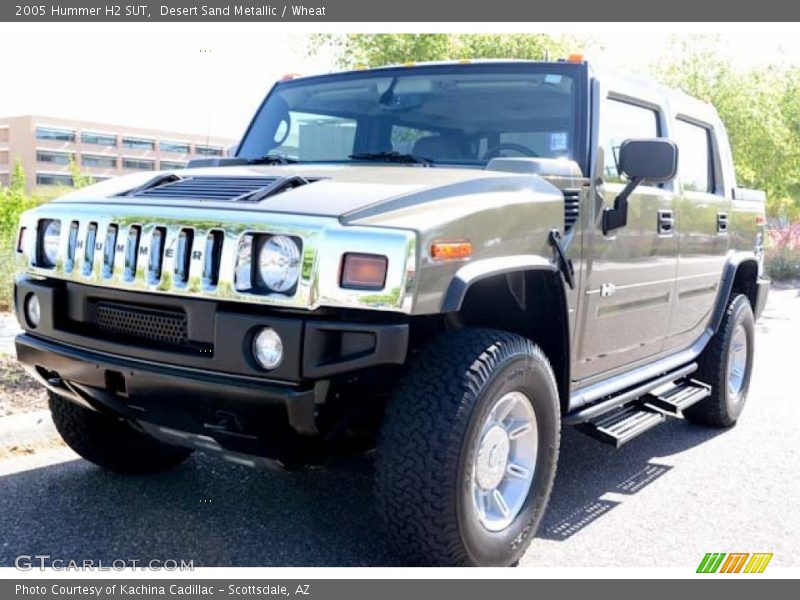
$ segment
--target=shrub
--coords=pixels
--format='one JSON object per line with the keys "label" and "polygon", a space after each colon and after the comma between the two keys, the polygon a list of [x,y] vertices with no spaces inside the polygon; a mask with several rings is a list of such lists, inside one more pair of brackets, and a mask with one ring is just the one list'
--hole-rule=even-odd
{"label": "shrub", "polygon": [[23,211],[36,205],[40,202],[38,198],[27,193],[26,188],[26,175],[19,161],[14,164],[8,187],[0,186],[0,310],[8,310],[11,304],[16,260],[15,250],[17,239],[17,229],[20,215]]}
{"label": "shrub", "polygon": [[800,280],[800,223],[792,223],[779,221],[772,224],[766,232],[765,268],[770,278],[776,281]]}

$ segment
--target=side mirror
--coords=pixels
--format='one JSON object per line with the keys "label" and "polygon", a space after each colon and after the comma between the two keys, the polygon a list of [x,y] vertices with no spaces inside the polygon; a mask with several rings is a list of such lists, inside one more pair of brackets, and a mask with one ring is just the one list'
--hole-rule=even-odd
{"label": "side mirror", "polygon": [[638,179],[656,182],[669,181],[675,177],[677,170],[678,149],[673,141],[662,138],[654,139],[629,139],[623,142],[619,150],[619,167],[623,174],[632,180]]}
{"label": "side mirror", "polygon": [[673,141],[662,138],[652,139],[631,139],[624,141],[620,147],[618,162],[620,172],[629,178],[629,182],[619,195],[615,198],[614,207],[610,209],[606,209],[603,214],[603,230],[605,235],[617,228],[624,227],[627,223],[628,197],[643,181],[658,182],[664,182],[672,180],[676,176],[678,160],[678,149]]}

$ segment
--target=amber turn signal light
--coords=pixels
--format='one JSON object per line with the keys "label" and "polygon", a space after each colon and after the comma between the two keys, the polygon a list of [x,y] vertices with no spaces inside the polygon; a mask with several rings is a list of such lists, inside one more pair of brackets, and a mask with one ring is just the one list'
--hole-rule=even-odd
{"label": "amber turn signal light", "polygon": [[376,255],[347,253],[344,257],[340,283],[341,287],[351,289],[378,290],[383,288],[385,284],[388,263],[388,259],[384,256]]}
{"label": "amber turn signal light", "polygon": [[457,242],[436,242],[431,245],[431,258],[438,261],[466,259],[470,257],[472,253],[472,243],[464,241]]}

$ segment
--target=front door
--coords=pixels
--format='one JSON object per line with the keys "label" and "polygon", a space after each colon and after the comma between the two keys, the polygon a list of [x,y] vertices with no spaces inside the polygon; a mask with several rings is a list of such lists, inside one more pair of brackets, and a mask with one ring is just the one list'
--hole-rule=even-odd
{"label": "front door", "polygon": [[618,171],[616,158],[620,146],[625,139],[659,137],[664,130],[665,118],[661,107],[612,94],[602,100],[599,110],[599,140],[604,160],[602,181],[596,183],[594,228],[588,231],[583,292],[576,339],[574,379],[580,380],[613,370],[660,353],[668,336],[677,265],[678,240],[675,230],[677,203],[671,183],[659,185],[640,184],[629,198],[627,225],[604,236],[602,228],[602,210],[613,206],[614,199],[625,186],[625,180]]}

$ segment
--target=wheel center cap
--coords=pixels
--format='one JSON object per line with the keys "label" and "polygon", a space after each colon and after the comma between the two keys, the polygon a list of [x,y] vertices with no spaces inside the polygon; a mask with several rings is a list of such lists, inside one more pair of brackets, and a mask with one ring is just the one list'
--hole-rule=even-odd
{"label": "wheel center cap", "polygon": [[505,430],[499,426],[493,426],[486,432],[481,440],[476,459],[476,479],[479,486],[486,491],[497,487],[504,477],[510,451],[510,441]]}

